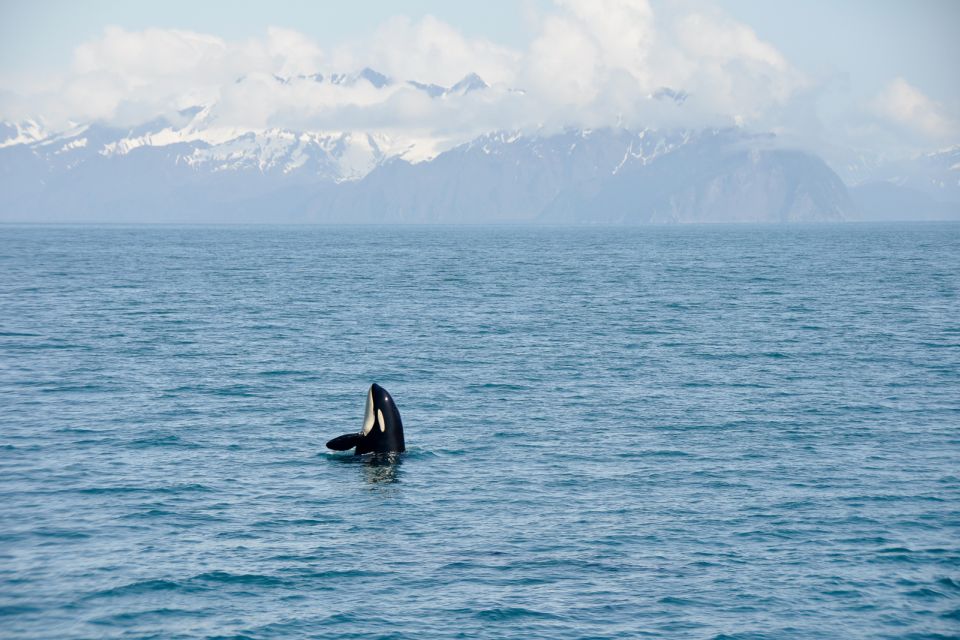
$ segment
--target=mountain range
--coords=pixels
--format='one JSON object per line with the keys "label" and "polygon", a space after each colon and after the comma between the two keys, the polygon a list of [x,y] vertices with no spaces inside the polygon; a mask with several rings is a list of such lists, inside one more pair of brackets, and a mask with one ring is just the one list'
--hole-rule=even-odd
{"label": "mountain range", "polygon": [[[52,132],[36,121],[0,124],[0,221],[182,222],[529,223],[805,222],[886,219],[960,219],[960,148],[956,147],[901,163],[859,169],[856,184],[848,184],[817,155],[781,146],[775,136],[737,129],[671,130],[609,128],[491,132],[459,144],[437,136],[414,136],[378,131],[293,130],[284,128],[240,128],[223,125],[213,104],[195,106],[127,129],[87,122]],[[294,82],[382,89],[398,82],[369,68],[353,73],[272,78],[278,86]],[[477,74],[470,74],[449,87],[410,81],[404,83],[432,100],[452,100],[492,90]],[[653,98],[683,102],[687,94],[664,88]]]}

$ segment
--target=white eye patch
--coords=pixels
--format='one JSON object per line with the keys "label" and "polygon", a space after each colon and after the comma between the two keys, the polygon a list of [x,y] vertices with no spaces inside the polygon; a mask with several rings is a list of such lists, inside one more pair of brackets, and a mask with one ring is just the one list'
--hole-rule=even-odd
{"label": "white eye patch", "polygon": [[377,409],[377,420],[378,420],[381,432],[385,432],[385,427],[383,415],[380,409]]}
{"label": "white eye patch", "polygon": [[372,430],[374,423],[373,401],[372,394],[372,387],[368,394],[366,403],[364,420],[361,434],[366,435]]}

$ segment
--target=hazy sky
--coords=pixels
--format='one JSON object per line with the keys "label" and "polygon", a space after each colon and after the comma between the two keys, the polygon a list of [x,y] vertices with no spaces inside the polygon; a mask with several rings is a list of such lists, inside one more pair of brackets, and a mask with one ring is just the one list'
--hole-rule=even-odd
{"label": "hazy sky", "polygon": [[[619,124],[663,126],[739,123],[811,144],[919,150],[956,144],[960,135],[960,2],[953,0],[865,0],[786,2],[751,0],[606,0],[545,0],[473,2],[353,0],[347,3],[319,3],[302,0],[259,2],[168,1],[157,3],[92,0],[0,0],[0,117],[8,120],[40,115],[51,123],[99,120],[128,123],[197,102],[219,100],[223,105],[222,121],[242,126],[345,126],[418,129],[429,126],[467,135],[473,128]],[[323,94],[289,87],[285,96],[251,87],[247,95],[233,95],[230,86],[241,75],[352,71],[368,64],[398,79],[451,84],[468,72],[476,71],[500,93],[441,113],[400,92]],[[690,99],[678,107],[650,99],[661,86],[689,93]]]}

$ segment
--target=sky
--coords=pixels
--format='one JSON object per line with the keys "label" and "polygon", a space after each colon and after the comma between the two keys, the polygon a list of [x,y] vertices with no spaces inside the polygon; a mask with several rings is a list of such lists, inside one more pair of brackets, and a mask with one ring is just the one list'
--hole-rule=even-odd
{"label": "sky", "polygon": [[[217,123],[238,128],[370,129],[459,139],[493,129],[546,129],[565,126],[695,127],[736,125],[775,133],[784,141],[828,154],[839,148],[890,154],[906,154],[950,146],[960,141],[960,2],[949,0],[864,0],[788,2],[749,0],[486,0],[482,3],[364,0],[340,3],[293,0],[213,2],[174,0],[158,3],[93,0],[0,0],[0,120],[41,119],[52,128],[96,120],[126,127],[197,104],[216,103]],[[272,78],[357,71],[368,65],[396,79],[451,85],[471,71],[479,74],[492,88],[483,93],[430,102],[402,83],[380,91],[364,85],[337,90],[297,80],[278,88]],[[683,101],[663,100],[663,87],[687,97]]]}

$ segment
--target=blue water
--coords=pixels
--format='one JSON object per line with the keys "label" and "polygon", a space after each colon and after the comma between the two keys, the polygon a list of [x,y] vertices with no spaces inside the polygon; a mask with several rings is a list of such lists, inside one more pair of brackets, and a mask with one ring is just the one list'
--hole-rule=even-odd
{"label": "blue water", "polygon": [[[266,227],[0,227],[0,636],[7,638],[891,638],[958,637],[960,617],[960,224],[785,227],[540,228]],[[403,415],[409,452],[397,463],[381,463],[325,451],[326,439],[360,428],[367,386],[375,380],[391,391]]]}

